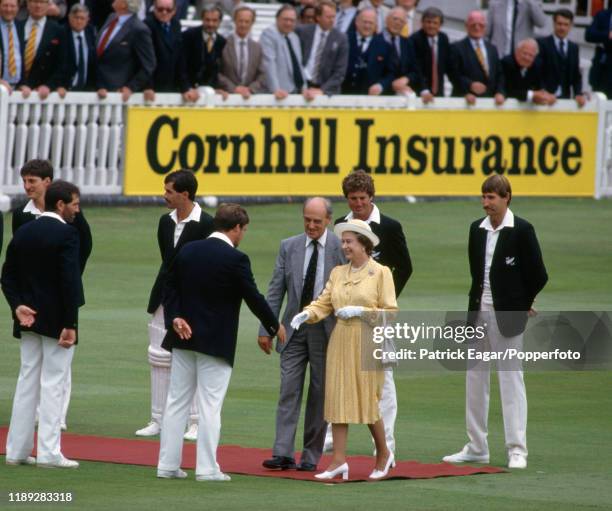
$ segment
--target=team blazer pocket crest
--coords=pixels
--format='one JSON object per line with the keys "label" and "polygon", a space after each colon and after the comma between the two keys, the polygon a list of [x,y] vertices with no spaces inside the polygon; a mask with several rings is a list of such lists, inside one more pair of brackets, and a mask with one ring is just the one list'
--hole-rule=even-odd
{"label": "team blazer pocket crest", "polygon": [[505,262],[506,266],[516,266],[516,259],[517,258],[508,256],[506,257],[505,258]]}

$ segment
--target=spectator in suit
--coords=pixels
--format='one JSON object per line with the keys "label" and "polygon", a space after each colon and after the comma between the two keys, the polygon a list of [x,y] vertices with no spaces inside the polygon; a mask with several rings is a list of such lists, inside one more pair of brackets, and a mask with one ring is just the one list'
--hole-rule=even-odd
{"label": "spectator in suit", "polygon": [[92,24],[97,31],[101,28],[108,17],[113,11],[112,4],[114,0],[67,0],[67,6],[69,13],[73,5],[78,4],[86,6],[89,10]]}
{"label": "spectator in suit", "polygon": [[451,59],[453,67],[453,96],[457,97],[464,96],[468,104],[474,105],[477,97],[494,97],[497,105],[504,104],[504,81],[503,72],[497,50],[493,45],[484,39],[486,24],[485,15],[480,11],[471,11],[466,21],[467,37],[451,45]]}
{"label": "spectator in suit", "polygon": [[203,14],[205,10],[214,7],[218,8],[224,13],[231,15],[235,7],[239,5],[240,0],[195,0],[192,2],[195,6],[196,14],[196,18],[200,18]]}
{"label": "spectator in suit", "polygon": [[136,14],[140,5],[140,0],[114,0],[113,5],[114,13],[109,17],[99,33],[96,43],[97,65],[96,81],[98,96],[102,99],[107,96],[108,91],[120,91],[123,101],[127,101],[133,92],[142,91],[151,78],[156,67],[156,60],[149,28],[139,20]]}
{"label": "spectator in suit", "polygon": [[342,86],[343,94],[360,94],[377,95],[390,92],[394,74],[391,45],[387,44],[382,34],[376,34],[377,14],[373,8],[365,8],[360,11],[356,19],[356,32],[349,35],[349,60],[345,79]]}
{"label": "spectator in suit", "polygon": [[580,69],[580,63],[579,48],[577,44],[569,40],[568,36],[573,24],[573,13],[566,9],[558,9],[553,16],[553,34],[547,37],[538,40],[540,52],[539,57],[541,61],[546,90],[558,98],[567,99],[574,97],[579,107],[585,106],[586,98],[582,91],[582,75]]}
{"label": "spectator in suit", "polygon": [[518,43],[513,55],[506,56],[501,60],[505,78],[506,93],[507,97],[542,105],[550,105],[554,104],[556,100],[555,96],[544,89],[544,79],[540,62],[537,58],[538,52],[538,43],[533,39],[527,39]]}
{"label": "spectator in suit", "polygon": [[383,4],[383,0],[362,0],[358,7],[360,11],[368,7],[374,9],[376,16],[376,33],[381,33],[384,29],[386,22],[387,15],[389,14],[390,8]]}
{"label": "spectator in suit", "polygon": [[416,32],[409,38],[415,55],[417,76],[416,83],[418,92],[424,104],[432,102],[434,97],[444,97],[444,77],[450,74],[451,66],[450,56],[451,50],[448,36],[441,29],[444,19],[442,11],[434,7],[429,7],[422,13],[422,28]]}
{"label": "spectator in suit", "polygon": [[23,69],[23,52],[21,46],[21,41],[16,21],[16,17],[18,10],[18,0],[0,0],[0,42],[2,73],[0,77],[0,82],[4,85],[11,91],[16,88],[21,80]]}
{"label": "spectator in suit", "polygon": [[202,27],[193,27],[183,33],[183,45],[186,59],[188,79],[191,87],[208,86],[218,89],[218,76],[222,53],[227,40],[217,32],[224,14],[218,6],[206,6],[202,11],[201,17],[202,21]]}
{"label": "spectator in suit", "polygon": [[266,88],[263,54],[261,45],[249,37],[256,15],[255,11],[246,5],[237,8],[234,13],[235,32],[228,37],[225,47],[222,53],[221,68],[219,75],[219,87],[227,92],[240,94],[244,99],[248,99],[252,94],[265,92]]}
{"label": "spectator in suit", "polygon": [[314,5],[305,5],[300,8],[299,15],[299,21],[300,25],[311,25],[316,23],[316,9]]}
{"label": "spectator in suit", "polygon": [[176,0],[155,0],[153,4],[153,14],[146,19],[145,23],[150,30],[155,52],[156,67],[152,77],[144,91],[144,100],[149,101],[155,101],[155,91],[162,92],[173,92],[180,91],[185,102],[195,102],[200,98],[197,90],[189,86],[187,76],[180,24],[176,16]]}
{"label": "spectator in suit", "polygon": [[357,13],[357,0],[340,0],[338,4],[338,11],[335,18],[334,27],[340,31],[346,34],[350,26],[354,24],[354,20]]}
{"label": "spectator in suit", "polygon": [[278,320],[256,286],[248,256],[237,249],[246,232],[249,219],[246,211],[237,204],[221,204],[214,218],[215,231],[207,239],[190,242],[180,250],[170,271],[164,305],[165,324],[168,332],[161,347],[172,352],[172,366],[168,396],[163,418],[157,476],[161,478],[186,478],[186,473],[180,470],[183,434],[193,395],[197,396],[200,420],[197,442],[196,465],[196,481],[229,481],[230,477],[221,471],[216,456],[221,427],[221,409],[230,380],[235,357],[240,309],[243,300],[259,319],[271,337],[277,336],[281,343],[285,343],[285,328]]}
{"label": "spectator in suit", "polygon": [[[67,12],[67,7],[66,0],[49,0],[46,11],[45,15],[57,21],[62,19],[66,16]],[[29,14],[27,6],[27,0],[21,0],[21,6],[18,13],[17,18],[19,20],[24,20],[28,18]]]}
{"label": "spectator in suit", "polygon": [[406,23],[403,28],[401,33],[402,37],[408,37],[415,33],[418,29],[420,25],[421,20],[416,10],[419,4],[419,0],[395,0],[395,5],[404,9],[406,13]]}
{"label": "spectator in suit", "polygon": [[62,67],[61,63],[63,34],[62,27],[55,21],[46,16],[49,0],[27,0],[27,7],[29,16],[26,21],[17,25],[20,36],[20,46],[23,52],[23,72],[19,88],[24,98],[28,97],[32,90],[37,90],[40,99],[46,99],[50,92],[62,84]]}
{"label": "spectator in suit", "polygon": [[316,25],[300,26],[296,30],[301,42],[307,87],[304,91],[304,98],[309,101],[322,94],[330,95],[339,94],[346,71],[348,60],[348,43],[346,35],[333,27],[336,15],[336,7],[334,3],[328,0],[321,0],[316,8]]}
{"label": "spectator in suit", "polygon": [[385,40],[391,47],[391,54],[393,62],[394,78],[391,84],[392,90],[397,94],[407,94],[413,91],[416,81],[416,59],[412,45],[407,38],[400,36],[406,23],[405,9],[399,7],[394,7],[389,12],[385,20],[386,26],[382,33]]}
{"label": "spectator in suit", "polygon": [[64,97],[67,91],[88,91],[95,90],[95,75],[96,61],[94,28],[89,24],[90,16],[88,8],[81,4],[74,4],[71,8],[64,31],[63,83],[58,89],[59,96]]}
{"label": "spectator in suit", "polygon": [[592,22],[585,32],[586,41],[597,44],[589,77],[589,81],[594,90],[602,92],[609,98],[612,98],[612,8],[608,8],[597,13]]}
{"label": "spectator in suit", "polygon": [[490,0],[488,13],[486,37],[496,48],[500,57],[512,54],[518,42],[528,38],[533,38],[535,34],[535,27],[544,28],[547,21],[547,17],[543,10],[539,0]]}
{"label": "spectator in suit", "polygon": [[277,100],[283,99],[293,93],[301,93],[306,82],[301,61],[302,52],[299,38],[294,32],[297,20],[297,12],[293,6],[285,4],[276,12],[276,23],[264,30],[260,38],[260,42],[263,51],[267,85],[269,92],[273,93]]}
{"label": "spectator in suit", "polygon": [[[83,287],[79,267],[79,244],[77,231],[69,224],[79,210],[79,189],[66,181],[56,181],[46,191],[44,212],[38,220],[27,224],[17,231],[8,247],[1,280],[2,288],[14,318],[14,335],[20,340],[21,366],[14,398],[6,450],[6,463],[10,465],[34,465],[53,468],[78,469],[79,463],[62,456],[60,441],[61,389],[69,371],[77,339],[78,310],[84,303]],[[37,437],[37,459],[31,456],[34,440],[36,407],[40,403]]]}

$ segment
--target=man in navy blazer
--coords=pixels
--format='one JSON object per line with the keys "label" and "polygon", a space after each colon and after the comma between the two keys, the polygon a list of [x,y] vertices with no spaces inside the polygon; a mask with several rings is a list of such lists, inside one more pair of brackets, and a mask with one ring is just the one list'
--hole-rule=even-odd
{"label": "man in navy blazer", "polygon": [[229,481],[230,477],[221,472],[215,457],[220,435],[220,416],[224,397],[228,387],[234,362],[241,304],[243,299],[271,336],[278,336],[280,342],[285,342],[285,330],[255,284],[248,256],[237,249],[246,231],[249,219],[245,210],[237,204],[221,204],[214,219],[215,232],[206,240],[191,242],[182,248],[175,260],[168,280],[164,302],[165,321],[168,333],[161,347],[173,351],[170,387],[162,424],[160,452],[157,475],[162,478],[183,478],[187,475],[180,470],[183,435],[193,396],[196,392],[201,420],[197,440],[196,480],[209,481]]}
{"label": "man in navy blazer", "polygon": [[416,86],[417,77],[416,60],[413,47],[408,38],[400,36],[406,25],[406,11],[400,7],[395,7],[390,10],[385,19],[385,28],[381,33],[387,43],[391,48],[392,66],[394,70],[393,80],[391,84],[392,91],[398,94],[406,94],[412,91]]}
{"label": "man in navy blazer", "polygon": [[[534,315],[533,307],[537,294],[542,290],[548,279],[539,244],[533,226],[525,220],[514,215],[508,207],[512,197],[511,184],[504,175],[494,174],[486,179],[482,186],[482,204],[487,216],[472,223],[470,228],[468,252],[472,284],[469,292],[468,323],[485,327],[486,337],[478,343],[484,351],[505,354],[508,349],[523,350],[523,335],[529,314]],[[505,442],[509,468],[524,469],[527,465],[527,399],[521,364],[502,355],[497,364],[505,434]],[[447,462],[489,462],[489,449],[487,440],[490,385],[490,362],[482,360],[469,367],[466,373],[466,424],[469,441],[460,452],[442,458]]]}
{"label": "man in navy blazer", "polygon": [[544,85],[544,78],[542,71],[541,62],[537,59],[538,53],[538,43],[533,39],[526,39],[519,42],[512,54],[507,56],[502,59],[502,66],[504,71],[506,91],[507,97],[542,105],[551,105],[555,103],[556,99],[554,95],[545,90]]}
{"label": "man in navy blazer", "polygon": [[96,83],[98,95],[102,99],[106,97],[108,91],[121,91],[123,101],[127,101],[133,92],[142,91],[151,78],[155,69],[156,61],[150,31],[146,25],[138,19],[137,14],[140,4],[140,0],[115,0],[113,7],[115,13],[110,16],[100,31],[96,43],[97,64]]}
{"label": "man in navy blazer", "polygon": [[477,97],[494,97],[496,105],[501,105],[505,100],[504,76],[497,50],[494,46],[484,38],[486,26],[486,20],[484,14],[480,11],[471,11],[466,21],[467,37],[451,45],[451,60],[453,68],[451,75],[453,84],[452,96],[459,97],[464,96],[469,105],[475,104]]}
{"label": "man in navy blazer", "polygon": [[391,92],[391,86],[394,76],[394,71],[391,46],[385,40],[382,34],[376,34],[376,10],[368,7],[361,10],[355,19],[356,31],[349,35],[349,53],[348,66],[342,88],[343,94],[359,94],[378,95]]}
{"label": "man in navy blazer", "polygon": [[90,23],[90,13],[86,5],[76,4],[71,7],[68,17],[68,22],[65,26],[64,33],[64,55],[62,61],[64,67],[62,75],[62,86],[58,88],[58,93],[63,97],[67,91],[91,91],[95,89],[96,54],[95,49],[95,30]]}
{"label": "man in navy blazer", "polygon": [[585,38],[587,42],[598,44],[593,58],[593,62],[589,78],[590,83],[594,90],[603,92],[608,98],[612,98],[612,8],[608,8],[596,14],[591,24],[587,29],[585,33]]}
{"label": "man in navy blazer", "polygon": [[580,63],[579,48],[577,44],[569,40],[568,34],[572,28],[574,16],[572,12],[566,9],[558,9],[553,16],[553,34],[547,37],[538,39],[539,49],[539,60],[541,61],[545,87],[548,92],[561,99],[569,99],[573,97],[581,108],[587,100],[582,91],[582,75],[580,69]]}
{"label": "man in navy blazer", "polygon": [[[70,225],[79,209],[79,189],[66,181],[56,181],[48,187],[45,196],[45,211],[38,220],[28,223],[18,230],[9,245],[0,283],[15,320],[15,337],[20,338],[21,366],[15,394],[7,442],[6,463],[11,465],[30,464],[56,468],[78,468],[78,462],[66,459],[61,453],[60,438],[61,394],[74,352],[73,346],[77,343],[77,328],[78,308],[85,304],[79,264],[79,233]],[[38,460],[31,456],[34,438],[36,408],[40,399],[37,451]]]}

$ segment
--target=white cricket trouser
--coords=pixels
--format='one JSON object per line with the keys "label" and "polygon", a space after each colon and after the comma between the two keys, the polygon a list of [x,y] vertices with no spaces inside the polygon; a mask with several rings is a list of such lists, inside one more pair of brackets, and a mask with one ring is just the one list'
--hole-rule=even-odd
{"label": "white cricket trouser", "polygon": [[[527,456],[526,432],[527,424],[527,399],[522,370],[517,370],[517,361],[496,360],[502,407],[505,436],[505,443],[508,455],[517,454]],[[469,442],[465,446],[467,453],[475,455],[488,455],[489,451],[487,438],[488,432],[488,417],[490,393],[490,362],[479,361],[466,372],[466,425]],[[504,337],[499,330],[494,314],[493,306],[483,303],[478,318],[478,325],[486,323],[488,336],[484,340],[484,351],[502,351],[512,347],[522,351],[523,343],[523,334],[512,337]]]}
{"label": "white cricket trouser", "polygon": [[11,419],[7,441],[7,459],[21,460],[30,456],[33,448],[36,408],[40,401],[37,449],[37,460],[42,463],[53,463],[61,458],[61,447],[60,442],[61,434],[60,425],[62,409],[63,389],[74,353],[74,347],[66,349],[58,345],[58,340],[30,332],[23,332],[20,343],[21,363],[13,404]]}
{"label": "white cricket trouser", "polygon": [[182,456],[183,436],[188,418],[190,405],[195,393],[200,411],[200,424],[197,441],[196,475],[209,475],[218,473],[220,469],[215,458],[219,442],[221,426],[221,410],[233,368],[223,359],[188,350],[174,349],[173,353],[170,386],[162,423],[158,469],[173,471],[181,467]]}
{"label": "white cricket trouser", "polygon": [[[149,343],[148,356],[151,367],[151,419],[161,425],[163,412],[166,404],[170,379],[170,370],[172,354],[161,347],[161,345],[166,334],[164,319],[163,306],[160,305],[155,312],[148,326],[149,336]],[[197,402],[194,397],[190,411],[190,423],[198,423],[198,415]]]}

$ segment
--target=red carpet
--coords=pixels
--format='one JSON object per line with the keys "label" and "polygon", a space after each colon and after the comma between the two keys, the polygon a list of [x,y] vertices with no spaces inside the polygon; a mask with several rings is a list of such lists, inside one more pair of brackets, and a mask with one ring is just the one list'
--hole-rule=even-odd
{"label": "red carpet", "polygon": [[[62,451],[66,457],[79,460],[148,466],[156,467],[159,451],[159,441],[136,440],[80,435],[65,433],[62,436]],[[271,456],[271,450],[227,445],[222,445],[218,451],[218,461],[223,471],[228,473],[269,477],[275,477],[320,482],[314,478],[314,473],[294,471],[274,471],[263,468],[260,463]],[[487,466],[472,467],[468,466],[456,466],[444,463],[436,464],[426,464],[415,461],[398,461],[396,468],[391,470],[388,479],[424,479],[440,477],[472,475],[486,473],[504,473],[503,469]],[[365,481],[373,468],[374,458],[366,456],[353,456],[348,458],[350,470],[350,482]],[[184,446],[182,467],[188,469],[195,468],[195,443],[188,442]],[[0,430],[0,454],[5,454],[7,428],[3,426]],[[327,466],[329,457],[324,456],[319,466],[323,468]],[[338,479],[332,482],[342,482]]]}

